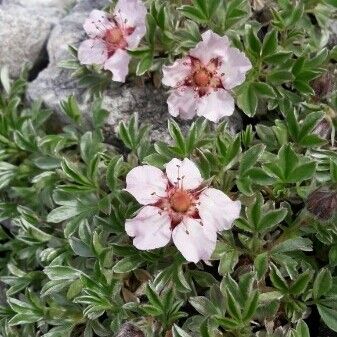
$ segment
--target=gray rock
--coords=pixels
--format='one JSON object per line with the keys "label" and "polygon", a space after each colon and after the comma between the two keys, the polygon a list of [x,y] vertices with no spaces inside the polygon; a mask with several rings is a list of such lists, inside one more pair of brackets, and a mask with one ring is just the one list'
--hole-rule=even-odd
{"label": "gray rock", "polygon": [[[84,21],[92,9],[97,8],[102,8],[106,3],[106,1],[94,0],[82,0],[55,27],[50,36],[47,47],[49,58],[49,66],[39,74],[39,76],[28,86],[27,97],[30,100],[35,100],[42,99],[45,105],[54,111],[57,117],[63,124],[66,120],[59,107],[59,102],[72,94],[76,97],[87,121],[91,121],[91,113],[90,109],[92,100],[84,88],[81,88],[77,82],[71,75],[71,71],[59,68],[59,62],[70,58],[68,47],[70,45],[77,46],[86,36],[82,26]],[[166,90],[162,89],[156,89],[152,84],[145,84],[142,86],[128,83],[123,85],[113,84],[111,88],[103,93],[103,107],[110,112],[107,122],[111,131],[110,134],[114,134],[115,127],[119,121],[129,119],[134,112],[138,112],[141,122],[145,122],[150,123],[153,127],[152,139],[157,140],[168,140],[167,123],[169,116],[166,103],[167,95]],[[228,120],[230,128],[233,132],[241,128],[241,119],[238,114]]]}
{"label": "gray rock", "polygon": [[7,5],[12,4],[20,5],[24,7],[38,7],[42,8],[51,7],[62,9],[65,9],[75,3],[76,0],[2,0],[2,3]]}
{"label": "gray rock", "polygon": [[55,7],[47,7],[43,8],[37,7],[32,8],[23,6],[16,4],[3,3],[0,7],[0,67],[6,65],[12,77],[18,77],[23,65],[27,64],[30,68],[38,62],[43,53],[43,49],[53,26],[65,12]]}

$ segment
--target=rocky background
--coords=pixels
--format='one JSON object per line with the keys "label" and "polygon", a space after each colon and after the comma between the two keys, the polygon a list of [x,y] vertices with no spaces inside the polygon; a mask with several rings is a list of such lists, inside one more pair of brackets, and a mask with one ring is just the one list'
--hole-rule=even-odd
{"label": "rocky background", "polygon": [[[85,37],[85,33],[82,28],[82,24],[92,9],[104,7],[108,0],[0,0],[0,67],[7,66],[12,78],[18,77],[23,66],[28,66],[30,80],[27,92],[27,101],[43,100],[44,105],[55,112],[54,116],[60,125],[65,124],[67,121],[58,104],[72,94],[76,97],[87,121],[90,123],[90,108],[92,101],[85,89],[80,87],[76,80],[71,75],[71,71],[59,67],[60,62],[70,58],[68,49],[69,45],[77,46]],[[119,121],[128,119],[132,113],[138,111],[141,121],[149,123],[153,126],[152,137],[156,140],[163,140],[168,138],[166,127],[168,116],[166,104],[166,92],[162,89],[157,89],[151,84],[129,84],[117,85],[103,93],[103,107],[108,110],[110,114],[107,123],[108,132],[113,134],[115,126]],[[228,120],[228,124],[233,132],[242,128],[242,121],[238,112]],[[321,327],[320,337],[336,337],[336,334]],[[333,38],[337,41],[337,23],[332,23],[331,27],[335,34]],[[0,303],[2,297],[0,285]],[[126,335],[121,333],[120,337]]]}
{"label": "rocky background", "polygon": [[[27,65],[30,70],[30,82],[28,87],[27,96],[28,101],[42,100],[45,106],[55,111],[55,115],[60,123],[66,123],[66,118],[61,112],[59,103],[71,95],[76,97],[87,121],[90,121],[90,109],[92,101],[90,96],[85,89],[80,87],[76,80],[71,75],[71,71],[60,67],[60,62],[70,58],[68,47],[70,45],[77,47],[86,36],[82,26],[83,22],[93,8],[102,8],[108,0],[2,0],[0,7],[0,66],[7,65],[12,77],[18,77],[22,66]],[[128,119],[132,113],[138,112],[141,121],[146,122],[153,126],[152,137],[156,140],[168,139],[166,128],[168,116],[166,104],[166,92],[162,89],[157,89],[151,84],[130,84],[115,85],[103,94],[103,107],[110,112],[107,122],[107,133],[113,133],[116,125],[119,121]],[[234,132],[242,128],[242,123],[238,113],[229,119],[230,128]]]}

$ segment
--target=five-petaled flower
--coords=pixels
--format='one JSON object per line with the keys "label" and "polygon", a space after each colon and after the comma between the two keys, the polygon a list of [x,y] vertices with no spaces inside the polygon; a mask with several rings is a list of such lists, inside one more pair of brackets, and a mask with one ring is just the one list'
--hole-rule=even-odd
{"label": "five-petaled flower", "polygon": [[146,28],[145,19],[147,12],[146,8],[141,0],[119,0],[112,15],[100,10],[93,10],[83,26],[90,39],[83,41],[78,50],[78,57],[81,64],[89,65],[94,64],[103,66],[103,68],[112,72],[114,81],[124,82],[128,72],[129,63],[131,58],[126,49],[137,47],[146,32]]}
{"label": "five-petaled flower", "polygon": [[221,191],[210,187],[204,183],[199,170],[195,164],[188,159],[181,160],[173,159],[166,165],[166,173],[155,167],[146,165],[136,167],[129,172],[126,178],[126,191],[133,195],[140,204],[144,206],[134,218],[126,221],[125,228],[128,235],[134,238],[133,243],[139,250],[148,250],[162,247],[168,244],[172,237],[174,243],[187,261],[196,262],[200,260],[209,260],[215,248],[217,232],[231,228],[234,220],[239,217],[241,206],[240,201],[233,201]]}
{"label": "five-petaled flower", "polygon": [[252,68],[251,64],[248,58],[240,51],[236,48],[231,48],[227,37],[222,37],[209,30],[202,34],[202,41],[198,43],[196,47],[189,51],[188,55],[181,59],[176,60],[172,66],[163,66],[163,84],[173,88],[172,92],[168,99],[168,105],[170,114],[176,118],[179,114],[182,119],[191,119],[196,115],[204,117],[214,122],[218,122],[220,118],[231,115],[234,111],[234,100],[230,92],[231,89],[243,83],[245,79],[246,72]]}

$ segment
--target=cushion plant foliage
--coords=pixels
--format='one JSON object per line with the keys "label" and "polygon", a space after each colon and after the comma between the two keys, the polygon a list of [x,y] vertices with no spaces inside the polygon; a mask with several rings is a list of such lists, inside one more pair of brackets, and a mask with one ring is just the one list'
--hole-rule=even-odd
{"label": "cushion plant foliage", "polygon": [[[126,336],[173,337],[316,337],[321,323],[337,333],[337,156],[335,138],[337,95],[334,85],[337,56],[337,50],[329,30],[336,11],[336,2],[332,0],[267,1],[261,0],[137,0],[138,12],[119,0],[95,11],[84,26],[89,38],[78,47],[69,47],[73,58],[62,63],[63,67],[72,69],[80,84],[92,93],[92,127],[88,131],[76,99],[72,96],[59,104],[72,122],[57,132],[48,121],[52,113],[37,102],[30,104],[25,103],[26,75],[11,81],[4,67],[0,73],[0,337],[74,337],[115,336],[126,323],[133,324],[135,333]],[[170,115],[187,119],[199,115],[182,131],[179,118],[173,119],[167,114],[170,142],[150,140],[150,126],[139,123],[137,114],[118,125],[113,145],[106,143],[103,130],[109,112],[102,108],[103,90],[113,90],[112,81],[134,81],[137,77],[160,86],[164,74],[163,82],[171,96],[168,101]],[[236,134],[230,133],[222,117],[233,113],[234,105],[244,122],[243,130]],[[184,72],[182,91],[177,79]],[[207,39],[208,43],[203,55],[200,50]]]}

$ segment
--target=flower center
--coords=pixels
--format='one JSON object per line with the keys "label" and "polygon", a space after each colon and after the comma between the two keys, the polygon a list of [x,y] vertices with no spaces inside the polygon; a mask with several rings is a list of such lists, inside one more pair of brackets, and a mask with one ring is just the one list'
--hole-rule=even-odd
{"label": "flower center", "polygon": [[192,201],[190,195],[186,192],[182,190],[177,190],[170,198],[170,203],[173,210],[177,212],[182,213],[187,212],[190,207],[192,203]]}
{"label": "flower center", "polygon": [[105,39],[109,44],[118,45],[124,40],[124,36],[122,31],[120,28],[116,27],[117,28],[113,28],[107,31],[105,38]]}
{"label": "flower center", "polygon": [[195,84],[199,87],[205,87],[209,85],[210,83],[211,78],[211,74],[204,68],[202,68],[194,73],[193,78]]}

